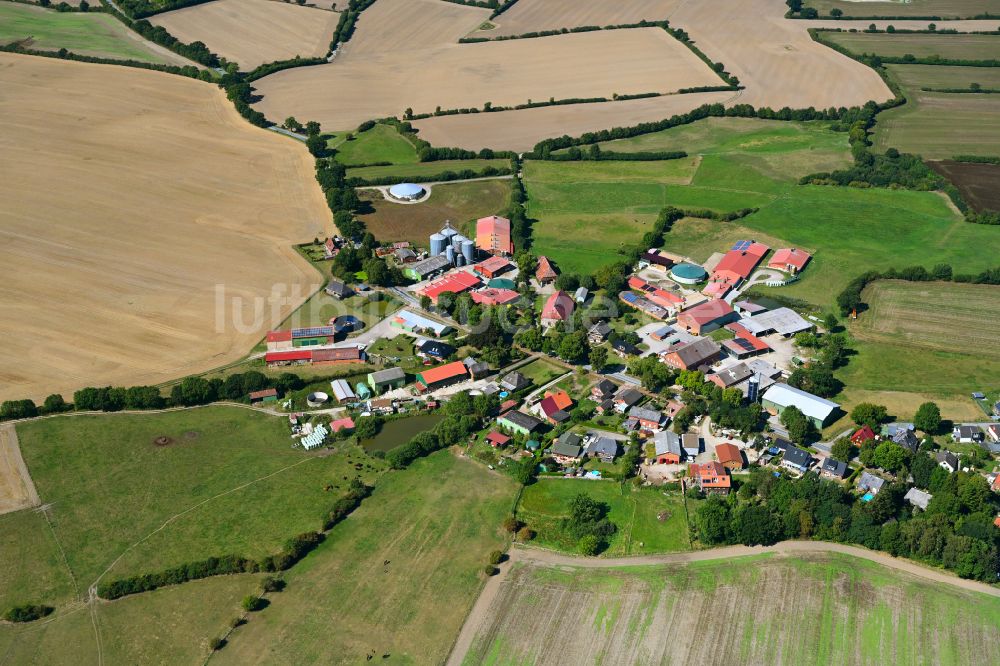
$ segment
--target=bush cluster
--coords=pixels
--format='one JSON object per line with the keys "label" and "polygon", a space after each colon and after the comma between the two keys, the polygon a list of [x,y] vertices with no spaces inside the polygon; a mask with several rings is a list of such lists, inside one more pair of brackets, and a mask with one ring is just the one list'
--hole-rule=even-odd
{"label": "bush cluster", "polygon": [[29,605],[31,604],[12,607],[3,614],[3,619],[9,622],[18,623],[24,623],[34,621],[50,615],[54,611],[54,607],[43,605]]}

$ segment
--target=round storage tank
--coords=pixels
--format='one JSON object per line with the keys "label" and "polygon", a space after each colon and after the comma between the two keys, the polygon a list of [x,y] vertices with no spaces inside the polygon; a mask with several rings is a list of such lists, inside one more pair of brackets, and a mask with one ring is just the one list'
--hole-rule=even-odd
{"label": "round storage tank", "polygon": [[430,236],[430,252],[431,256],[439,256],[444,250],[447,240],[445,236],[439,233],[435,233]]}
{"label": "round storage tank", "polygon": [[680,263],[673,267],[671,271],[671,277],[676,281],[683,284],[696,284],[707,279],[707,272],[700,266],[688,263]]}
{"label": "round storage tank", "polygon": [[451,224],[446,222],[445,226],[440,232],[444,237],[449,238],[459,233],[449,225]]}
{"label": "round storage tank", "polygon": [[455,265],[459,267],[464,266],[465,264],[465,260],[464,256],[460,254],[456,254],[455,257]]}
{"label": "round storage tank", "polygon": [[452,236],[450,240],[452,246],[457,253],[461,253],[462,244],[466,239],[462,234],[457,234]]}
{"label": "round storage tank", "polygon": [[445,255],[449,263],[454,264],[455,260],[455,252],[452,246],[447,246],[445,251]]}
{"label": "round storage tank", "polygon": [[467,239],[462,242],[461,251],[462,254],[468,264],[472,264],[474,260],[475,244],[472,240]]}

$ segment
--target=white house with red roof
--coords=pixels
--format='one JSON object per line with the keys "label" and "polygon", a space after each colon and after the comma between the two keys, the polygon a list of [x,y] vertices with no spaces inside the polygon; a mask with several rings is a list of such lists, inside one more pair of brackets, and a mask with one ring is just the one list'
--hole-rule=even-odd
{"label": "white house with red roof", "polygon": [[541,320],[542,325],[548,327],[553,326],[558,323],[566,321],[570,319],[575,307],[574,299],[564,291],[556,291],[547,299],[542,309]]}

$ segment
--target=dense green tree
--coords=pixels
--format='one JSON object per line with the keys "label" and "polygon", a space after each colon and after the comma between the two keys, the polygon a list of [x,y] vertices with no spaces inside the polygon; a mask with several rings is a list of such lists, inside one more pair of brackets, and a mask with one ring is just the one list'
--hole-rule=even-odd
{"label": "dense green tree", "polygon": [[858,426],[867,425],[876,430],[887,418],[887,409],[885,406],[867,402],[860,402],[852,410],[850,414],[851,418]]}
{"label": "dense green tree", "polygon": [[914,424],[917,429],[929,434],[936,434],[940,429],[942,420],[939,407],[933,402],[925,402],[919,406],[914,417]]}
{"label": "dense green tree", "polygon": [[816,440],[819,435],[818,431],[812,421],[805,416],[798,408],[793,405],[783,409],[780,418],[780,422],[785,426],[792,441],[798,444],[806,444]]}
{"label": "dense green tree", "polygon": [[887,441],[879,444],[875,448],[872,459],[872,464],[887,471],[896,472],[902,469],[906,462],[907,458],[907,453],[900,445]]}
{"label": "dense green tree", "polygon": [[844,462],[850,461],[856,454],[856,448],[848,438],[841,438],[835,442],[831,447],[831,456],[835,459]]}

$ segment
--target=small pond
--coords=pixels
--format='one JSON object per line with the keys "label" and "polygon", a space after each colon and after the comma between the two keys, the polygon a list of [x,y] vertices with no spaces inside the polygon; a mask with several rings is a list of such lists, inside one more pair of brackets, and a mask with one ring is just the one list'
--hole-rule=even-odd
{"label": "small pond", "polygon": [[362,447],[369,452],[378,451],[387,452],[406,443],[417,434],[431,429],[445,417],[439,412],[435,412],[389,421],[384,424],[376,437],[361,442]]}

